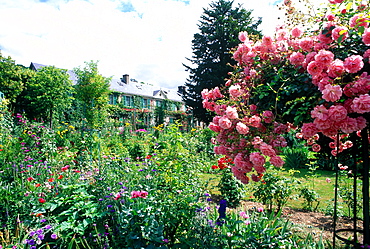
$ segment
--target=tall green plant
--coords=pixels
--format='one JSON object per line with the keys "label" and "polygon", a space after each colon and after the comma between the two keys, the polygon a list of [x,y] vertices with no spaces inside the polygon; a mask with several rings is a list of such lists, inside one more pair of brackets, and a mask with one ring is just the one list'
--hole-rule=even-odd
{"label": "tall green plant", "polygon": [[110,91],[109,86],[110,78],[103,77],[98,71],[98,67],[97,62],[90,61],[92,62],[85,62],[85,67],[81,68],[82,67],[75,68],[74,71],[77,76],[77,85],[75,86],[76,92],[76,99],[82,103],[83,112],[87,121],[87,125],[91,128],[96,128],[101,127],[107,117],[107,112],[109,96]]}

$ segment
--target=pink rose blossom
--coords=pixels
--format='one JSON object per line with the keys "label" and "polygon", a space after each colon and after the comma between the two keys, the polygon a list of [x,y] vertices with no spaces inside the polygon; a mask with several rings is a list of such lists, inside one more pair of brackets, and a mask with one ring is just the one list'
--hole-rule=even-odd
{"label": "pink rose blossom", "polygon": [[229,88],[229,92],[232,97],[236,98],[240,96],[241,96],[242,92],[240,90],[240,85],[234,85]]}
{"label": "pink rose blossom", "polygon": [[369,94],[363,94],[353,100],[352,106],[351,106],[354,112],[361,113],[361,114],[363,113],[370,112],[370,98]]}
{"label": "pink rose blossom", "polygon": [[321,146],[318,144],[313,144],[312,146],[312,150],[315,152],[317,152],[321,150]]}
{"label": "pink rose blossom", "polygon": [[333,78],[339,77],[342,76],[345,71],[344,64],[340,59],[336,59],[330,63],[328,70],[328,75]]}
{"label": "pink rose blossom", "polygon": [[370,29],[368,29],[370,28],[366,29],[362,36],[362,41],[363,41],[365,45],[370,46]]}
{"label": "pink rose blossom", "polygon": [[222,117],[220,116],[214,116],[212,120],[213,123],[217,125],[218,125],[219,119]]}
{"label": "pink rose blossom", "polygon": [[251,125],[252,126],[257,128],[260,127],[261,123],[261,118],[259,116],[255,115],[253,115],[249,120],[249,121]]}
{"label": "pink rose blossom", "polygon": [[343,120],[347,118],[347,110],[342,106],[338,105],[334,106],[334,105],[330,107],[328,113],[329,111],[329,118],[332,120],[337,122]]}
{"label": "pink rose blossom", "polygon": [[261,153],[256,152],[252,152],[250,155],[250,161],[253,163],[254,167],[261,167],[265,164],[266,160],[265,162],[265,157],[260,154]]}
{"label": "pink rose blossom", "polygon": [[318,106],[316,106],[311,112],[311,117],[314,118],[320,119],[322,120],[326,120],[328,117],[329,111],[322,105]]}
{"label": "pink rose blossom", "polygon": [[302,53],[298,52],[294,52],[290,55],[289,60],[292,65],[298,66],[302,65],[305,60],[305,56]]}
{"label": "pink rose blossom", "polygon": [[263,155],[265,155],[269,157],[273,157],[276,156],[276,153],[272,146],[265,143],[261,143],[260,148],[259,148]]}
{"label": "pink rose blossom", "polygon": [[297,27],[296,27],[292,29],[291,34],[294,38],[298,38],[302,36],[303,32],[301,28]]}
{"label": "pink rose blossom", "polygon": [[302,133],[304,138],[307,139],[313,137],[318,131],[318,130],[315,124],[313,123],[304,123],[302,127]]}
{"label": "pink rose blossom", "polygon": [[326,182],[329,183],[331,182],[331,179],[330,178],[326,178]]}
{"label": "pink rose blossom", "polygon": [[231,128],[232,124],[232,122],[230,120],[227,116],[222,116],[219,120],[219,126],[223,129],[227,129]]}
{"label": "pink rose blossom", "polygon": [[248,37],[248,32],[244,31],[243,31],[239,33],[238,37],[241,42],[245,42],[249,40]]}
{"label": "pink rose blossom", "polygon": [[367,23],[368,19],[364,17],[365,16],[361,13],[362,14],[357,14],[353,16],[350,20],[350,27],[355,28],[357,29],[359,26],[363,26],[363,27],[367,28],[369,24]]}
{"label": "pink rose blossom", "polygon": [[249,132],[249,127],[244,124],[245,123],[239,122],[236,125],[236,131],[237,129],[238,133],[243,134],[248,134]]}
{"label": "pink rose blossom", "polygon": [[312,61],[308,64],[307,69],[308,73],[313,76],[316,75],[317,75],[322,73],[324,69],[324,65],[321,63],[316,61]]}
{"label": "pink rose blossom", "polygon": [[210,129],[215,132],[219,133],[221,131],[221,127],[217,125],[212,122],[211,122],[208,127]]}
{"label": "pink rose blossom", "polygon": [[348,38],[348,30],[344,27],[336,27],[332,32],[332,36],[333,40],[338,41],[343,42],[344,40]]}
{"label": "pink rose blossom", "polygon": [[365,60],[366,58],[369,59],[370,57],[370,49],[368,49],[364,52],[363,57]]}
{"label": "pink rose blossom", "polygon": [[274,118],[274,114],[270,111],[264,111],[262,115],[265,123],[272,123],[272,122]]}
{"label": "pink rose blossom", "polygon": [[362,56],[358,55],[353,55],[351,56],[346,58],[344,62],[344,66],[345,70],[349,73],[355,73],[359,71],[363,68],[364,64]]}
{"label": "pink rose blossom", "polygon": [[315,56],[315,61],[319,62],[320,63],[324,66],[328,66],[334,59],[334,54],[330,51],[324,50],[320,50]]}
{"label": "pink rose blossom", "polygon": [[227,117],[230,119],[238,119],[238,115],[237,110],[235,107],[228,106],[226,109],[226,113],[225,111]]}
{"label": "pink rose blossom", "polygon": [[299,45],[302,50],[307,52],[312,51],[312,50],[314,46],[314,40],[312,38],[308,37],[304,38],[303,38],[299,41]]}
{"label": "pink rose blossom", "polygon": [[269,159],[271,160],[269,160],[271,164],[277,167],[282,167],[284,164],[285,163],[280,156],[274,156]]}
{"label": "pink rose blossom", "polygon": [[324,99],[329,102],[334,102],[338,100],[339,100],[342,95],[343,92],[340,86],[338,85],[332,86],[334,85],[327,84],[329,85],[326,85],[324,90],[322,92],[323,96],[323,100]]}

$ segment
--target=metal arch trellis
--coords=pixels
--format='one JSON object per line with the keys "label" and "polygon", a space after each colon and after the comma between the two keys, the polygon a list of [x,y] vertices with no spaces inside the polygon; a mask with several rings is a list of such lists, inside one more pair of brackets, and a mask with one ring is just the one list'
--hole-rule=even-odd
{"label": "metal arch trellis", "polygon": [[[363,246],[370,246],[370,236],[369,203],[369,141],[368,126],[361,131],[361,140],[360,142],[356,135],[351,135],[351,139],[353,143],[353,147],[351,149],[351,155],[353,162],[352,172],[353,176],[353,195],[354,199],[353,212],[353,229],[337,229],[338,207],[338,191],[339,169],[337,165],[339,162],[338,155],[336,156],[335,167],[336,174],[335,185],[334,212],[334,219],[333,246],[334,249],[336,246],[336,239],[339,239],[348,245],[352,245],[355,248],[367,248]],[[358,219],[357,214],[357,206],[358,202],[357,195],[357,181],[360,176],[362,179],[363,223],[363,229],[359,229],[357,223]],[[343,238],[340,234],[344,232],[353,232],[353,239],[351,240]],[[358,234],[363,234],[363,239],[362,244],[358,239]],[[336,147],[339,148],[339,133],[337,136],[337,143]],[[359,160],[362,160],[362,169],[359,170]]]}

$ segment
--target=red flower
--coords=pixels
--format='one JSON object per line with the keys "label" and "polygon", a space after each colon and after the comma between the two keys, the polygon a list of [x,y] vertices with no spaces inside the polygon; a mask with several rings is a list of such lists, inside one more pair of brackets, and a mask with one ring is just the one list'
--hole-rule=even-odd
{"label": "red flower", "polygon": [[40,198],[37,200],[41,203],[45,203],[47,201],[45,200],[46,199]]}
{"label": "red flower", "polygon": [[39,183],[35,184],[35,187],[40,187],[41,185],[42,184]]}
{"label": "red flower", "polygon": [[153,155],[148,155],[147,154],[146,159],[150,159],[152,156]]}
{"label": "red flower", "polygon": [[217,169],[219,167],[216,165],[212,165],[211,169],[212,168],[213,169]]}
{"label": "red flower", "polygon": [[57,179],[62,179],[63,177],[63,175],[59,175]]}
{"label": "red flower", "polygon": [[50,178],[49,177],[48,182],[54,182],[54,178]]}
{"label": "red flower", "polygon": [[33,181],[35,179],[32,177],[28,177],[27,180],[29,182]]}

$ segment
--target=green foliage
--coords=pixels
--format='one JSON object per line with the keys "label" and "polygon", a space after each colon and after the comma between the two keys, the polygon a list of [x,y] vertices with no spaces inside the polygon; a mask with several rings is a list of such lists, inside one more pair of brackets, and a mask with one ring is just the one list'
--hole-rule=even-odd
{"label": "green foliage", "polygon": [[26,112],[30,118],[39,118],[42,120],[49,120],[51,126],[53,118],[62,118],[65,110],[67,110],[71,107],[73,99],[73,89],[71,80],[65,70],[57,68],[53,66],[46,66],[48,67],[43,67],[37,71],[36,75],[32,78],[27,86],[24,97],[27,101],[27,105]]}
{"label": "green foliage", "polygon": [[[304,204],[303,208],[310,211],[316,211],[320,202],[319,201],[320,196],[318,194],[316,191],[307,187],[302,187],[301,189],[300,187],[299,197],[303,198],[304,200]],[[316,206],[313,205],[316,203]]]}
{"label": "green foliage", "polygon": [[268,208],[271,212],[275,207],[276,212],[279,212],[285,205],[292,196],[294,191],[296,188],[297,183],[296,179],[280,176],[276,173],[267,173],[263,176],[263,180],[262,180],[254,185],[254,189],[253,196],[257,199],[255,200],[262,202],[265,206],[266,204]]}
{"label": "green foliage", "polygon": [[204,89],[210,89],[224,84],[225,80],[228,76],[228,72],[232,70],[231,65],[235,65],[236,62],[232,59],[229,52],[239,44],[238,35],[240,31],[248,31],[248,33],[260,36],[260,32],[257,29],[262,20],[254,21],[251,15],[252,10],[246,10],[240,6],[233,8],[233,2],[226,0],[220,0],[212,2],[202,15],[199,25],[199,33],[196,33],[192,42],[193,56],[189,61],[197,67],[193,67],[184,65],[190,74],[186,87],[182,97],[186,104],[193,108],[193,114],[197,119],[207,122],[211,120],[211,115],[203,108],[202,103],[201,91]]}
{"label": "green foliage", "polygon": [[88,127],[92,128],[96,128],[101,127],[107,116],[108,98],[110,92],[109,87],[110,78],[106,78],[99,74],[98,69],[97,62],[85,62],[85,68],[75,68],[74,71],[78,78],[76,87],[76,99],[82,103],[83,110],[80,110],[84,113],[87,123]]}
{"label": "green foliage", "polygon": [[16,65],[14,60],[11,59],[11,57],[3,57],[0,50],[0,91],[4,94],[6,99],[8,99],[14,105],[17,99],[17,98],[22,92],[25,88],[25,86],[30,79],[34,76],[34,72],[29,69],[19,65]]}
{"label": "green foliage", "polygon": [[234,176],[229,168],[227,168],[222,170],[222,175],[219,183],[218,186],[220,190],[222,198],[225,199],[230,207],[238,207],[243,197],[243,192],[242,183],[234,177]]}

